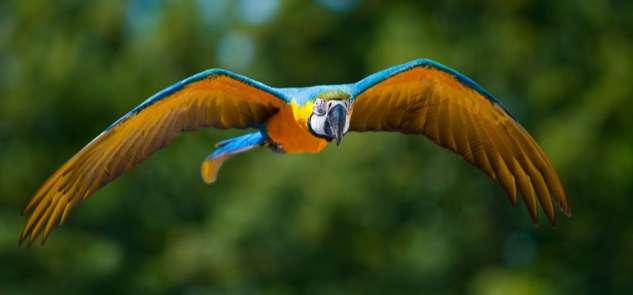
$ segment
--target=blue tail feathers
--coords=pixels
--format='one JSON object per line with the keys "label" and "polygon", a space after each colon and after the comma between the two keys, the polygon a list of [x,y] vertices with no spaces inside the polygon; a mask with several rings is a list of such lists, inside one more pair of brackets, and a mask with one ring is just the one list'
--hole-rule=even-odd
{"label": "blue tail feathers", "polygon": [[261,131],[250,133],[240,136],[224,140],[216,144],[215,149],[207,158],[216,158],[224,156],[238,153],[252,149],[265,143],[267,139],[266,135]]}
{"label": "blue tail feathers", "polygon": [[216,149],[206,157],[206,158],[202,163],[200,172],[203,180],[206,184],[211,184],[216,181],[219,170],[224,162],[231,157],[237,154],[251,150],[265,143],[267,139],[266,135],[261,131],[251,133],[219,142],[216,146]]}

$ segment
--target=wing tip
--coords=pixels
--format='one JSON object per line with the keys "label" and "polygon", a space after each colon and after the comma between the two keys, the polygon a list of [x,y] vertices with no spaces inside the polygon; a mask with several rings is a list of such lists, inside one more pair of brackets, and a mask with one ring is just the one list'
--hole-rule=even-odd
{"label": "wing tip", "polygon": [[23,236],[25,235],[21,233],[18,240],[18,246],[22,246],[25,240],[26,236]]}
{"label": "wing tip", "polygon": [[49,236],[52,231],[52,228],[46,232],[42,232],[40,229],[36,230],[33,228],[28,228],[25,226],[19,236],[18,241],[18,246],[20,247],[24,245],[29,248],[40,238],[40,246],[44,246],[47,241]]}
{"label": "wing tip", "polygon": [[[54,224],[56,223],[57,217],[48,215],[44,213],[36,216],[31,207],[35,207],[36,206],[26,207],[20,212],[22,216],[26,215],[30,213],[31,214],[27,220],[22,230],[19,235],[18,242],[18,246],[27,245],[25,246],[30,247],[36,240],[41,239],[39,244],[43,245],[45,244],[50,234],[54,228]],[[47,223],[43,229],[42,226]]]}
{"label": "wing tip", "polygon": [[557,220],[556,214],[554,211],[551,215],[547,215],[547,218],[549,222],[550,226],[554,228],[557,227],[558,223],[558,218]]}
{"label": "wing tip", "polygon": [[18,241],[18,246],[22,247],[20,246],[26,245],[27,248],[30,248],[33,242],[36,238],[37,234],[34,235],[32,231],[30,231],[25,225],[25,227],[20,234]]}
{"label": "wing tip", "polygon": [[561,211],[568,217],[572,217],[572,211],[570,206],[566,203],[562,206],[561,207]]}
{"label": "wing tip", "polygon": [[[552,214],[546,214],[547,219],[551,227],[551,228],[557,229],[559,224],[559,220],[557,217],[557,213],[556,215],[554,211]],[[528,211],[530,215],[530,219],[532,224],[536,227],[538,228],[539,226],[538,215],[538,211],[537,213],[538,208],[535,209],[537,210],[533,210],[528,207]],[[572,216],[572,211],[570,207],[567,203],[565,203],[560,205],[560,210],[566,217],[571,218]],[[545,209],[541,207],[541,210],[545,210]]]}

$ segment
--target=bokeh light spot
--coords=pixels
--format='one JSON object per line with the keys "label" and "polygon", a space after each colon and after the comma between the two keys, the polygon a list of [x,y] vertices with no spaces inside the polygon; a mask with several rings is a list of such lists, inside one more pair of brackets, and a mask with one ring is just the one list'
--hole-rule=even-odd
{"label": "bokeh light spot", "polygon": [[255,52],[255,44],[251,37],[245,34],[237,32],[230,32],[222,36],[216,48],[216,55],[219,63],[224,67],[231,69],[243,69],[249,66],[253,60]]}
{"label": "bokeh light spot", "polygon": [[141,32],[149,30],[155,27],[158,22],[158,16],[163,5],[163,1],[139,0],[134,0],[128,3],[126,21],[126,30],[133,32]]}
{"label": "bokeh light spot", "polygon": [[201,10],[200,12],[203,20],[205,24],[209,25],[220,24],[226,20],[227,12],[229,5],[229,0],[198,0],[197,3]]}
{"label": "bokeh light spot", "polygon": [[268,21],[274,17],[277,13],[280,5],[279,0],[239,0],[237,4],[237,14],[240,19],[245,22],[253,25],[262,24]]}
{"label": "bokeh light spot", "polygon": [[503,254],[505,263],[509,266],[521,266],[526,265],[532,262],[536,255],[536,249],[534,240],[531,236],[522,232],[514,233],[507,238],[504,244]]}

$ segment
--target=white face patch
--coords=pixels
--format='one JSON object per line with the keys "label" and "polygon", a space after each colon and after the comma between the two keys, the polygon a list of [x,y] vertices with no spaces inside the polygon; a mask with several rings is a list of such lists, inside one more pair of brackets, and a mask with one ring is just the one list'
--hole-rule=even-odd
{"label": "white face patch", "polygon": [[311,128],[313,132],[319,135],[325,136],[327,135],[324,129],[326,120],[326,116],[324,115],[319,116],[315,113],[312,113],[314,114],[310,117],[310,121],[309,123]]}
{"label": "white face patch", "polygon": [[351,102],[348,100],[331,100],[327,101],[320,99],[316,99],[313,108],[313,112],[310,118],[309,122],[309,126],[314,133],[321,136],[327,137],[331,137],[331,131],[326,129],[327,115],[329,111],[337,105],[343,106],[347,110],[344,131],[343,135],[349,130],[350,120],[350,114]]}

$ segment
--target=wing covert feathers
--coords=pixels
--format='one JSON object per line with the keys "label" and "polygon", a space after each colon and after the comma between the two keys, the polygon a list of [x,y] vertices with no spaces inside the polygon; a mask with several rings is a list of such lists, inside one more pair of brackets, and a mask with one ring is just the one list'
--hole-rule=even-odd
{"label": "wing covert feathers", "polygon": [[396,73],[360,92],[353,104],[350,130],[359,131],[394,131],[410,134],[423,134],[435,143],[460,155],[468,162],[476,166],[501,185],[512,204],[516,203],[519,191],[534,223],[536,224],[539,204],[552,225],[556,223],[555,204],[567,215],[572,214],[560,179],[544,152],[524,128],[509,115],[500,105],[463,83],[450,73],[427,65],[412,68]]}
{"label": "wing covert feathers", "polygon": [[97,137],[65,163],[45,181],[25,207],[23,213],[30,215],[20,235],[20,243],[26,240],[31,243],[41,234],[43,244],[55,225],[64,223],[70,211],[80,202],[127,170],[131,169],[159,149],[169,144],[177,135],[183,131],[207,127],[226,128],[246,128],[255,127],[263,122],[285,104],[281,99],[256,87],[225,75],[214,75],[191,82],[147,105],[143,104],[126,115]]}

